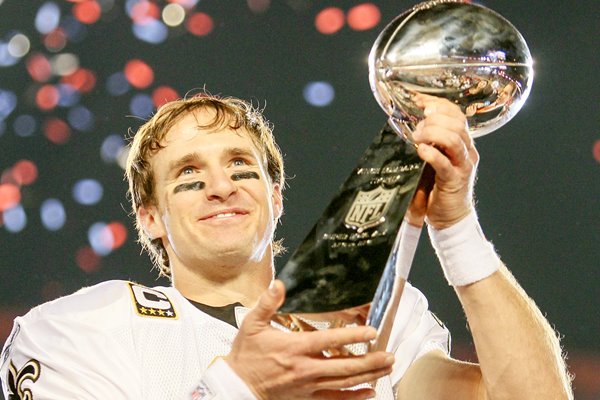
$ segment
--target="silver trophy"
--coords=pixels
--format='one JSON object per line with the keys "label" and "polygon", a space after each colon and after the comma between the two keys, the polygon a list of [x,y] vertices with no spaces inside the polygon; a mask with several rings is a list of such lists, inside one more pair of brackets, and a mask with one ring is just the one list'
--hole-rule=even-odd
{"label": "silver trophy", "polygon": [[[418,188],[427,187],[432,172],[417,156],[412,136],[415,126],[423,117],[423,113],[413,100],[416,93],[442,97],[458,104],[467,116],[470,132],[473,137],[484,135],[500,127],[513,117],[523,105],[529,93],[533,77],[532,60],[525,41],[512,24],[498,14],[484,7],[461,1],[437,1],[420,3],[396,18],[382,31],[373,45],[369,58],[369,80],[374,95],[388,117],[388,123],[375,139],[307,237],[279,273],[289,292],[281,311],[273,320],[295,331],[311,330],[358,324],[374,326],[378,331],[378,337],[367,350],[385,349],[416,248],[415,241],[405,240],[406,224],[413,218],[424,218],[414,207],[413,199]],[[357,353],[351,349],[331,349],[330,355]]]}
{"label": "silver trophy", "polygon": [[411,133],[415,125],[422,117],[422,112],[411,99],[416,92],[445,98],[459,105],[468,118],[469,128],[472,138],[485,135],[505,124],[520,110],[529,94],[533,78],[532,59],[524,38],[511,23],[495,12],[482,6],[460,1],[437,0],[419,4],[396,18],[380,33],[372,48],[369,58],[369,81],[375,98],[389,117],[389,121],[396,131],[412,143]]}

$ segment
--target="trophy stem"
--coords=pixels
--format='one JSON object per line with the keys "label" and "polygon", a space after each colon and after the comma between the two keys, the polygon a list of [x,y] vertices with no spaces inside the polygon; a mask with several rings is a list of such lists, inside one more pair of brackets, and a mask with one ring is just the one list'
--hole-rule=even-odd
{"label": "trophy stem", "polygon": [[386,312],[382,321],[378,329],[378,333],[376,339],[369,345],[369,351],[385,351],[389,342],[391,335],[394,319],[397,313],[404,287],[406,283],[406,279],[399,278],[395,283],[392,295],[386,308]]}
{"label": "trophy stem", "polygon": [[[280,271],[278,277],[286,286],[287,293],[286,300],[281,309],[283,313],[306,314],[325,313],[361,307],[372,302],[393,249],[397,244],[397,236],[420,180],[425,164],[417,155],[415,147],[398,135],[387,123],[367,149],[351,174],[302,243]],[[386,285],[393,286],[393,279]]]}

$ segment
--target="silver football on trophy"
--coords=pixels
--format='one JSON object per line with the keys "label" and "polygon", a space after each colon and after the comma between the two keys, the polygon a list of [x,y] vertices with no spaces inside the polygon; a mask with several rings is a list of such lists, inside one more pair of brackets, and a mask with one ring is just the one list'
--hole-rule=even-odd
{"label": "silver football on trophy", "polygon": [[467,117],[470,134],[474,137],[482,136],[504,125],[520,110],[529,94],[533,78],[532,58],[526,43],[522,36],[512,24],[495,12],[482,6],[455,0],[438,0],[421,3],[397,17],[381,32],[374,44],[369,56],[369,81],[375,97],[388,116],[390,123],[398,133],[412,143],[411,133],[415,125],[423,116],[422,110],[414,103],[413,94],[420,93],[445,98],[459,105]]}

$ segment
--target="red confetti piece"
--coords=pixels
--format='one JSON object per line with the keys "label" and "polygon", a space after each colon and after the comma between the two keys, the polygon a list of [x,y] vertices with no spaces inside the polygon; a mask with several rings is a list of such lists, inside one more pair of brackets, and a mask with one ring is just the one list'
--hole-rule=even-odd
{"label": "red confetti piece", "polygon": [[101,15],[101,8],[97,1],[93,0],[85,0],[87,1],[77,2],[73,7],[72,12],[75,18],[81,22],[85,24],[92,24],[98,21]]}
{"label": "red confetti piece", "polygon": [[127,236],[127,230],[125,226],[120,222],[112,222],[107,225],[107,229],[109,229],[113,239],[112,244],[112,249],[116,249],[120,247],[125,243]]}
{"label": "red confetti piece", "polygon": [[38,171],[37,167],[35,163],[29,160],[20,160],[13,166],[12,170],[12,174],[14,178],[19,184],[24,185],[29,185],[33,183],[37,179],[38,175]]}
{"label": "red confetti piece", "polygon": [[166,103],[178,99],[179,97],[178,93],[172,88],[168,86],[160,86],[153,91],[152,95],[152,99],[154,104],[156,108],[159,108]]}
{"label": "red confetti piece", "polygon": [[60,94],[58,89],[53,85],[48,84],[40,87],[36,94],[35,100],[37,105],[41,110],[46,111],[52,110],[57,105],[60,98]]}
{"label": "red confetti piece", "polygon": [[353,7],[349,10],[347,18],[348,25],[353,29],[358,31],[362,31],[370,29],[376,26],[381,21],[381,14],[379,8],[375,5],[371,3],[364,3]]}
{"label": "red confetti piece", "polygon": [[64,48],[66,44],[67,40],[67,36],[62,28],[58,28],[47,34],[44,38],[43,42],[47,49],[53,51],[58,51]]}
{"label": "red confetti piece", "polygon": [[148,1],[138,1],[132,8],[130,12],[130,16],[134,23],[143,23],[149,20],[154,20],[159,19],[161,14],[160,9],[156,4]]}
{"label": "red confetti piece", "polygon": [[0,211],[4,211],[11,208],[15,206],[20,203],[21,197],[21,193],[18,186],[14,184],[10,183],[4,183],[0,185]]}
{"label": "red confetti piece", "polygon": [[90,70],[83,68],[78,68],[77,70],[61,79],[61,82],[67,84],[71,85],[74,89],[83,93],[88,93],[95,87],[96,83],[96,76],[94,72]]}
{"label": "red confetti piece", "polygon": [[595,159],[599,164],[600,162],[600,140],[598,140],[594,143],[593,148],[593,155]]}
{"label": "red confetti piece", "polygon": [[209,34],[213,30],[214,26],[213,22],[212,17],[204,13],[199,12],[190,16],[186,22],[186,27],[189,32],[197,36],[204,36]]}
{"label": "red confetti piece", "polygon": [[32,79],[38,82],[44,82],[48,80],[51,76],[51,66],[47,58],[42,54],[38,53],[34,53],[27,59],[26,64],[26,68]]}
{"label": "red confetti piece", "polygon": [[330,7],[324,9],[318,13],[315,19],[315,25],[317,29],[320,33],[327,34],[331,34],[335,33],[340,30],[343,26],[345,22],[344,12],[340,8],[334,7]]}
{"label": "red confetti piece", "polygon": [[79,249],[76,253],[76,262],[79,268],[83,270],[84,272],[89,273],[93,272],[99,269],[101,260],[99,256],[94,252],[92,248],[88,246]]}
{"label": "red confetti piece", "polygon": [[64,121],[58,118],[50,118],[44,122],[43,128],[44,134],[47,138],[47,139],[56,144],[62,144],[66,143],[69,139],[71,134],[71,130],[68,124]]}
{"label": "red confetti piece", "polygon": [[127,80],[132,86],[139,89],[143,89],[149,87],[153,83],[154,79],[154,73],[152,69],[149,65],[142,61],[138,59],[134,59],[127,63],[124,69],[124,73]]}

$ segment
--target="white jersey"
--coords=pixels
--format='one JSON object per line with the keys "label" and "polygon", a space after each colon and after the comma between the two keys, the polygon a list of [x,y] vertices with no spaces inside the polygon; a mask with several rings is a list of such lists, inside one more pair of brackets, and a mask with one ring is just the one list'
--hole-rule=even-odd
{"label": "white jersey", "polygon": [[[0,372],[4,394],[7,399],[154,399],[159,400],[204,398],[198,391],[200,381],[215,359],[228,354],[237,332],[236,328],[199,310],[172,287],[149,288],[126,281],[108,281],[34,308],[24,316],[15,319],[13,330],[2,353]],[[388,377],[380,379],[377,387],[378,399],[393,399],[392,388],[400,379],[410,364],[421,355],[433,349],[449,350],[449,333],[428,310],[427,301],[421,292],[407,284],[403,293],[388,348],[397,355],[393,373]],[[235,312],[238,317],[244,316],[248,309],[241,308]]]}

